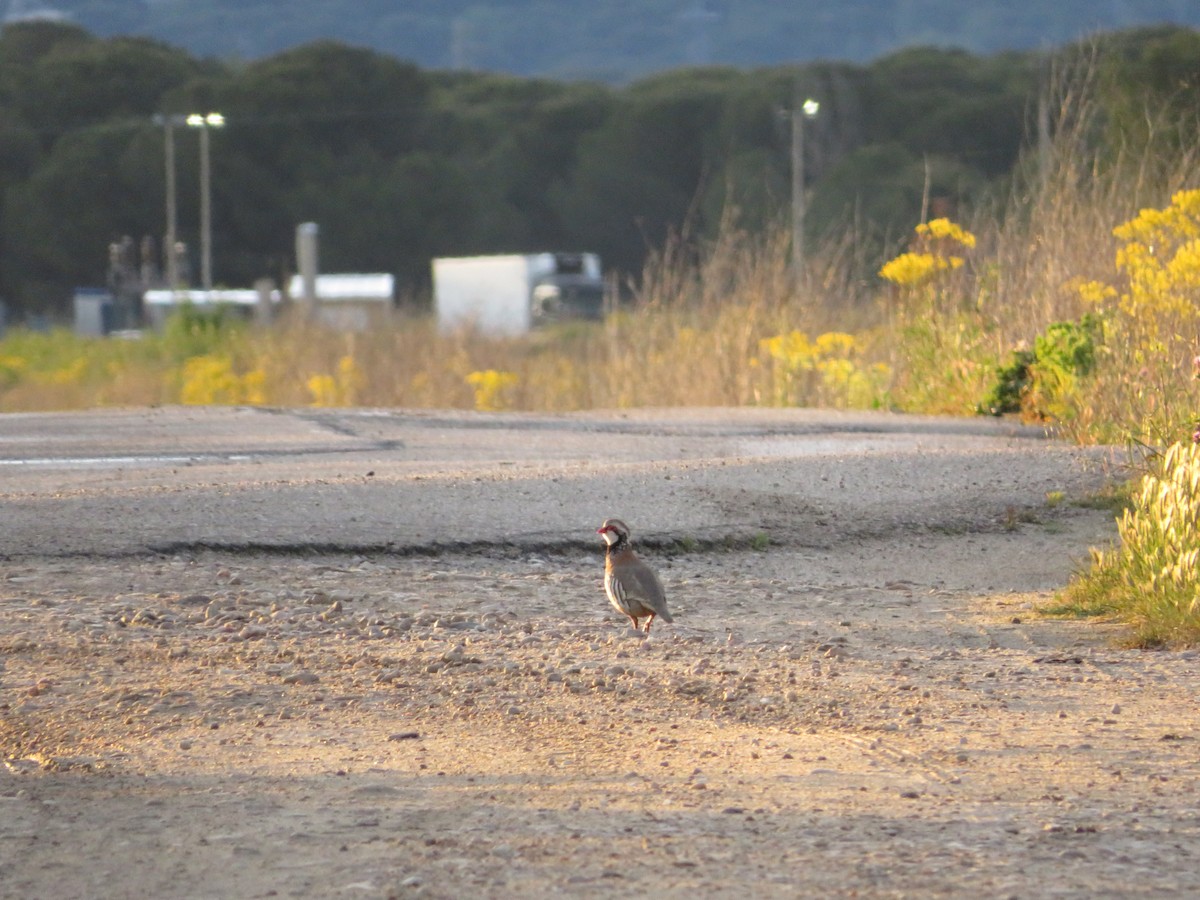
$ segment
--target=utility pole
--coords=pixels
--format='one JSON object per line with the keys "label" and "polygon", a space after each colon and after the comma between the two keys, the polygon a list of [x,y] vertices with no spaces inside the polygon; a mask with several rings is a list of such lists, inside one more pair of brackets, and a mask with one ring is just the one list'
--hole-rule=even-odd
{"label": "utility pole", "polygon": [[166,257],[165,261],[167,286],[169,290],[173,290],[178,286],[179,278],[176,248],[177,238],[177,195],[173,119],[168,115],[165,120],[166,210]]}
{"label": "utility pole", "polygon": [[201,272],[202,286],[205,291],[210,291],[212,287],[211,180],[209,129],[201,126],[200,135],[200,156],[201,160],[200,179],[201,203]]}
{"label": "utility pole", "polygon": [[804,125],[805,119],[814,119],[819,111],[819,103],[812,98],[801,99],[801,92],[797,89],[795,103],[791,112],[792,162],[792,263],[794,273],[798,281],[804,266],[804,229],[806,210]]}
{"label": "utility pole", "polygon": [[1050,88],[1044,79],[1039,92],[1037,112],[1037,145],[1038,175],[1039,179],[1038,188],[1039,192],[1045,192],[1048,188],[1048,183],[1050,178],[1053,147],[1051,136],[1050,109],[1048,93]]}
{"label": "utility pole", "polygon": [[178,255],[176,249],[178,239],[177,232],[177,193],[174,126],[185,122],[184,116],[165,114],[154,116],[154,123],[164,125],[165,184],[166,188],[166,229],[164,245],[164,271],[168,290],[175,290],[179,285]]}

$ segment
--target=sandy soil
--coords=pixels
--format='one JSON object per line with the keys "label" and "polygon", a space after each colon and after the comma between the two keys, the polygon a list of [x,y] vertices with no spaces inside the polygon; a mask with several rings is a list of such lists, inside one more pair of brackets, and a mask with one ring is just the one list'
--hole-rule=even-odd
{"label": "sandy soil", "polygon": [[1195,896],[1200,890],[1196,723],[1200,656],[1118,650],[1111,626],[1048,621],[1033,610],[1069,567],[1062,550],[1080,551],[1112,534],[1111,516],[1065,504],[1029,520],[952,533],[904,531],[834,546],[645,553],[664,577],[678,623],[639,637],[604,604],[600,549],[372,558],[204,553],[124,559],[31,559],[5,567],[0,585],[0,894],[10,897],[211,897],[712,896],[1014,897]]}
{"label": "sandy soil", "polygon": [[[1112,515],[1079,503],[1105,481],[1100,454],[1078,453],[997,424],[755,411],[523,418],[188,409],[15,418],[0,423],[0,516],[0,896],[17,898],[492,897],[1169,897],[1200,896],[1197,733],[1200,654],[1121,650],[1114,625],[1049,620],[1036,612],[1092,547],[1113,539]],[[627,519],[665,583],[677,624],[657,623],[650,638],[632,632],[602,598],[602,544],[592,530],[609,514]],[[41,459],[50,452],[70,458],[108,453],[117,463]]]}

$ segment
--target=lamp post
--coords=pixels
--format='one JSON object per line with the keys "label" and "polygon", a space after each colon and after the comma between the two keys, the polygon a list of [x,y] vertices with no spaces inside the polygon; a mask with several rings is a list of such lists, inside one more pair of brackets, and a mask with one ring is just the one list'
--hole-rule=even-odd
{"label": "lamp post", "polygon": [[792,134],[792,262],[794,272],[798,280],[804,265],[804,224],[806,209],[805,184],[805,174],[804,123],[805,119],[815,119],[819,110],[819,103],[811,97],[800,101],[797,94],[797,103],[791,114]]}
{"label": "lamp post", "polygon": [[210,291],[212,287],[211,174],[209,132],[210,128],[223,127],[226,119],[219,113],[211,112],[207,114],[192,114],[187,116],[186,122],[188,126],[200,128],[201,249],[201,278],[203,290]]}

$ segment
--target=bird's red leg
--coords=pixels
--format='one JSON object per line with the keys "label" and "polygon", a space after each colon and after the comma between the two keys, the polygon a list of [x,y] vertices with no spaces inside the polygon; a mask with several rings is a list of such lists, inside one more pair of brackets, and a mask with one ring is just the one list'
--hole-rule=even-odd
{"label": "bird's red leg", "polygon": [[655,617],[655,613],[651,613],[648,618],[646,622],[644,630],[646,634],[649,634],[651,625]]}
{"label": "bird's red leg", "polygon": [[631,615],[629,615],[635,631],[639,630],[639,623],[637,618]]}

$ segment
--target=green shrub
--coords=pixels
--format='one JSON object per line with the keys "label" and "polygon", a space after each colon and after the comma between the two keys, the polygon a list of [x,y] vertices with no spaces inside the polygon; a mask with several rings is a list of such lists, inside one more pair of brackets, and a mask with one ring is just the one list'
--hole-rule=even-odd
{"label": "green shrub", "polygon": [[1079,397],[1080,380],[1093,372],[1096,366],[1097,346],[1102,342],[1103,330],[1101,318],[1089,312],[1077,322],[1064,321],[1050,324],[1044,333],[1036,337],[1033,350],[1020,349],[1012,351],[1009,362],[997,368],[995,383],[978,408],[980,413],[995,415],[1020,412],[1024,418],[1040,421],[1060,420],[1071,416]]}
{"label": "green shrub", "polygon": [[218,305],[210,309],[204,309],[186,302],[166,320],[160,342],[164,353],[170,361],[181,363],[193,357],[204,356],[225,348],[232,335],[244,332],[246,324],[241,321],[226,307]]}

